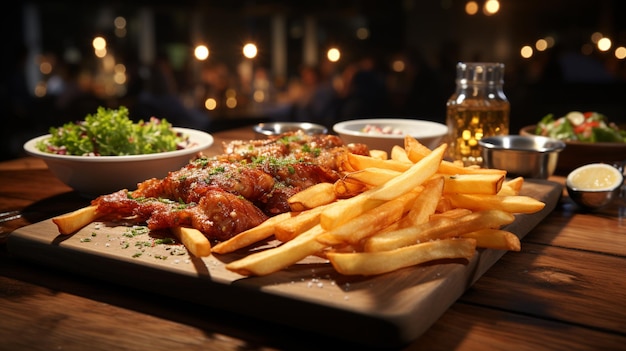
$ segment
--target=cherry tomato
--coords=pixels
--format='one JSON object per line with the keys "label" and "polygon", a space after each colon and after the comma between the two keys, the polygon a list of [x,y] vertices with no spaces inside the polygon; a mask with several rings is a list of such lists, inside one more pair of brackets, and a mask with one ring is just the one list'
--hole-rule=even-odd
{"label": "cherry tomato", "polygon": [[578,134],[595,127],[597,127],[601,124],[600,123],[599,121],[588,121],[590,122],[586,122],[574,128],[574,132]]}

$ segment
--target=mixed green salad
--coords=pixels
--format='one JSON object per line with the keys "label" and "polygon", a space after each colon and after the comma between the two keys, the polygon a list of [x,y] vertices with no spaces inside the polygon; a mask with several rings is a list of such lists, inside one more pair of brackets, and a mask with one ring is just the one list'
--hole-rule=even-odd
{"label": "mixed green salad", "polygon": [[584,112],[572,111],[562,117],[555,118],[553,114],[546,115],[537,125],[535,134],[546,136],[566,141],[595,142],[626,142],[626,131],[619,128],[616,124],[608,122],[607,118],[603,114],[596,112]]}
{"label": "mixed green salad", "polygon": [[167,120],[153,117],[148,121],[141,120],[135,123],[130,119],[128,109],[122,106],[117,109],[111,109],[99,107],[96,113],[87,115],[84,120],[80,121],[67,123],[60,127],[54,127],[50,128],[51,137],[38,142],[37,148],[44,152],[65,155],[94,156],[115,156],[147,154],[177,150],[185,148],[188,143],[188,137],[176,131]]}

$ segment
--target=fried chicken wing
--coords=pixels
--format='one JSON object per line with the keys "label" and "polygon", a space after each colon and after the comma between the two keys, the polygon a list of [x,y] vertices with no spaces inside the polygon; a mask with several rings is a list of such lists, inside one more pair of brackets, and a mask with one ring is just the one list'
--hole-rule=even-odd
{"label": "fried chicken wing", "polygon": [[211,158],[201,157],[191,161],[185,166],[161,179],[149,179],[139,184],[135,191],[123,190],[97,198],[92,202],[102,214],[114,214],[120,217],[133,217],[137,220],[146,222],[150,230],[179,226],[191,226],[199,230],[211,239],[225,240],[260,223],[271,216],[290,211],[287,199],[295,193],[321,182],[334,182],[342,176],[341,162],[348,152],[366,155],[369,151],[365,145],[344,145],[340,138],[330,135],[307,136],[301,133],[291,133],[265,140],[234,141],[223,146],[226,153]]}

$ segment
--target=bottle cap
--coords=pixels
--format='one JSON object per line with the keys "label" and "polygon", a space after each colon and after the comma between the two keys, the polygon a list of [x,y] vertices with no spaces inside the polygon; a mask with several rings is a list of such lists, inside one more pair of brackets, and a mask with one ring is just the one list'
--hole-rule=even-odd
{"label": "bottle cap", "polygon": [[473,84],[483,84],[494,85],[503,84],[504,68],[504,64],[495,62],[459,62],[457,65],[457,83],[464,85]]}

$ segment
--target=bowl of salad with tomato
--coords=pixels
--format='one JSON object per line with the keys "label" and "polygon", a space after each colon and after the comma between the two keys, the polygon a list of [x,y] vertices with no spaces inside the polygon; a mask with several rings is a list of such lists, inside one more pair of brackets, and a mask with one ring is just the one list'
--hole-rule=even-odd
{"label": "bowl of salad with tomato", "polygon": [[535,125],[526,126],[520,130],[520,135],[541,135],[565,141],[566,147],[559,156],[556,173],[564,175],[581,166],[592,163],[612,163],[623,162],[626,158],[626,128],[610,121],[605,115],[599,112],[592,111],[586,112],[572,111],[562,116],[551,114],[546,115]]}

